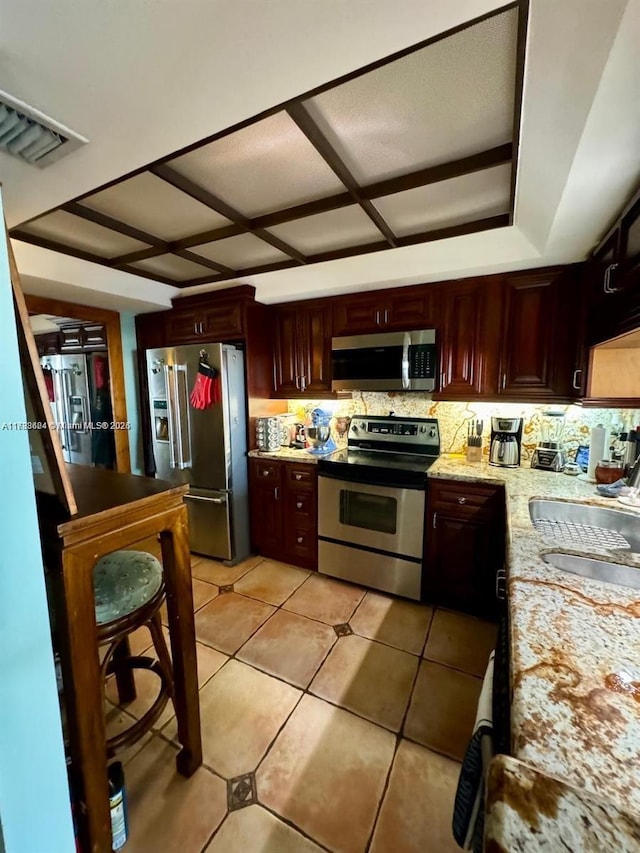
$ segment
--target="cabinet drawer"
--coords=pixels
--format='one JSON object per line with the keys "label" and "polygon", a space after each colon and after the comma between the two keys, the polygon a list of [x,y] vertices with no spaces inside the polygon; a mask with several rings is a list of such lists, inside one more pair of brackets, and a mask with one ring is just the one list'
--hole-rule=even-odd
{"label": "cabinet drawer", "polygon": [[300,560],[308,564],[314,564],[317,560],[317,531],[291,525],[286,532],[286,550],[287,554]]}
{"label": "cabinet drawer", "polygon": [[279,480],[280,474],[280,463],[276,461],[269,461],[257,460],[254,464],[255,474],[260,481],[267,480],[275,481]]}
{"label": "cabinet drawer", "polygon": [[308,491],[294,490],[288,494],[287,507],[293,526],[302,526],[306,529],[316,525],[316,497],[314,492]]}
{"label": "cabinet drawer", "polygon": [[501,505],[503,501],[503,489],[499,487],[484,487],[475,485],[471,487],[467,484],[450,481],[446,483],[429,482],[429,503],[432,508],[453,511],[460,513],[470,512],[475,513],[481,512],[489,514],[493,514],[501,511]]}
{"label": "cabinet drawer", "polygon": [[286,475],[287,481],[293,489],[308,490],[314,488],[316,480],[316,470],[309,465],[300,466],[294,465],[287,465],[286,470]]}

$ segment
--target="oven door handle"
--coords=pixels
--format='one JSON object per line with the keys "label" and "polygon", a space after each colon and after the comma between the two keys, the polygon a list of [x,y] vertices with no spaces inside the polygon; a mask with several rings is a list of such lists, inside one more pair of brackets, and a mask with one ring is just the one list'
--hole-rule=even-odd
{"label": "oven door handle", "polygon": [[409,373],[409,351],[411,343],[411,339],[409,333],[404,333],[403,343],[401,372],[402,386],[404,390],[410,389],[411,385]]}
{"label": "oven door handle", "polygon": [[378,478],[370,474],[365,474],[360,477],[355,473],[347,478],[344,474],[330,472],[324,470],[318,472],[318,476],[343,482],[346,487],[360,485],[379,487],[383,487],[393,489],[404,489],[414,491],[426,491],[426,476],[424,482],[420,483],[409,482],[409,483],[396,479],[392,479]]}

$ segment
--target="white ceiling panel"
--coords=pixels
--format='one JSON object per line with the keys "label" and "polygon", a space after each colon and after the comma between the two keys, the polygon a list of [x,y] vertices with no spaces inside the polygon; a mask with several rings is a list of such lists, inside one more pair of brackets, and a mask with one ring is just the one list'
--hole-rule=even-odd
{"label": "white ceiling panel", "polygon": [[517,11],[512,9],[466,29],[305,102],[312,116],[360,183],[366,184],[464,157],[510,141],[512,136],[517,32]]}
{"label": "white ceiling panel", "polygon": [[135,227],[163,240],[176,240],[189,235],[229,225],[229,220],[152,174],[145,172],[81,200],[82,204]]}
{"label": "white ceiling panel", "polygon": [[511,165],[505,164],[499,166],[378,199],[373,202],[393,231],[399,236],[406,236],[428,230],[436,230],[487,217],[509,212]]}
{"label": "white ceiling panel", "polygon": [[290,257],[252,234],[244,234],[190,248],[189,250],[234,269],[240,269],[261,264],[266,264],[290,259]]}
{"label": "white ceiling panel", "polygon": [[246,216],[251,217],[342,192],[345,188],[313,146],[286,113],[278,113],[170,162],[172,168],[233,206]]}
{"label": "white ceiling panel", "polygon": [[136,262],[131,264],[131,267],[141,269],[147,272],[154,273],[180,281],[201,277],[207,275],[216,276],[215,272],[207,267],[201,266],[186,259],[174,255],[166,254]]}
{"label": "white ceiling panel", "polygon": [[304,254],[313,254],[376,241],[384,239],[381,233],[369,218],[357,204],[271,227],[268,230]]}
{"label": "white ceiling panel", "polygon": [[147,244],[131,238],[64,211],[59,210],[24,226],[24,230],[35,235],[59,242],[67,246],[87,251],[110,258],[149,247]]}

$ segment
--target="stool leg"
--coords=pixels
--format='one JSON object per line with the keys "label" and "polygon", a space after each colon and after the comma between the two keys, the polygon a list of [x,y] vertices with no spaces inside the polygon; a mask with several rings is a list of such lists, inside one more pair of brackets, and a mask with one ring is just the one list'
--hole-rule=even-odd
{"label": "stool leg", "polygon": [[131,656],[131,650],[128,636],[125,636],[118,645],[114,651],[112,658],[117,686],[119,701],[120,704],[127,704],[135,700],[137,695],[133,670],[125,666],[119,666],[120,662],[128,660]]}
{"label": "stool leg", "polygon": [[169,693],[173,700],[174,692],[173,665],[162,630],[160,611],[158,609],[149,620],[148,625],[152,637],[158,660],[168,682]]}

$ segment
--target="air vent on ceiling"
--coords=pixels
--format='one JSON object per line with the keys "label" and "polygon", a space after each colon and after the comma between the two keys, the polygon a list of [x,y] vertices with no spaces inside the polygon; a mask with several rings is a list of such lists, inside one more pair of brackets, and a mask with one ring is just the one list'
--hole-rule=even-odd
{"label": "air vent on ceiling", "polygon": [[33,108],[0,90],[0,150],[31,164],[41,167],[47,166],[89,141],[85,138]]}

